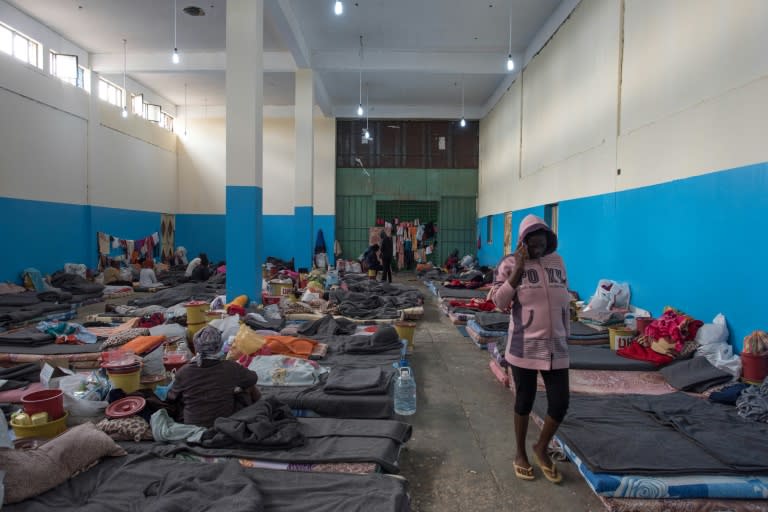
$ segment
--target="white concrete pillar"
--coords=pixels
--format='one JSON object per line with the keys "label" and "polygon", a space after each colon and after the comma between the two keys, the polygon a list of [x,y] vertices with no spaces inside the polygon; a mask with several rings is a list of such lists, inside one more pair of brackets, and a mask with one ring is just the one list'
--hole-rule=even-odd
{"label": "white concrete pillar", "polygon": [[314,210],[313,203],[314,130],[313,118],[314,96],[314,78],[312,69],[298,69],[295,74],[295,144],[296,148],[295,169],[295,187],[294,216],[296,237],[295,242],[295,263],[297,268],[305,267],[311,270],[316,234],[313,227]]}
{"label": "white concrete pillar", "polygon": [[263,262],[262,233],[263,119],[263,10],[264,0],[229,0],[226,4],[226,175],[226,229],[227,295],[230,299],[242,294],[248,295],[252,301],[261,301],[261,266]]}

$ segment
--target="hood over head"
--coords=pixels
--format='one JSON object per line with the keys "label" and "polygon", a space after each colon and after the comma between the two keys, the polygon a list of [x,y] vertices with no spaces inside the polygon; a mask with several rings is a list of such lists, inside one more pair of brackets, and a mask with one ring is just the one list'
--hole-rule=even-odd
{"label": "hood over head", "polygon": [[544,220],[537,216],[529,214],[520,222],[518,242],[522,242],[526,236],[536,231],[541,230],[545,232],[547,239],[547,248],[544,254],[547,255],[556,251],[558,243],[556,234],[551,229]]}

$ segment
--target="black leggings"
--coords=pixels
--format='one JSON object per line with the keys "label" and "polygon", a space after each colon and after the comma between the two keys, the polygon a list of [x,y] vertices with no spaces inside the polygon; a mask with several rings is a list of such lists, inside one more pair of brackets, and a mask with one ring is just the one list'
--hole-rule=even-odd
{"label": "black leggings", "polygon": [[392,282],[392,258],[382,258],[383,271],[382,282],[385,281]]}
{"label": "black leggings", "polygon": [[545,370],[535,370],[522,368],[512,365],[512,372],[516,390],[515,413],[525,416],[529,415],[532,410],[537,390],[537,373],[540,371],[545,384],[547,397],[547,414],[559,423],[564,419],[569,405],[569,386],[568,369]]}

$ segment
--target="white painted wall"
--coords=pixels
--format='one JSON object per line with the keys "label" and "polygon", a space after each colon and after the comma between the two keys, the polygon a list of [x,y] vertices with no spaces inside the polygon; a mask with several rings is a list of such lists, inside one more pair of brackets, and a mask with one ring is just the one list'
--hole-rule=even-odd
{"label": "white painted wall", "polygon": [[[188,122],[188,137],[179,137],[178,147],[179,169],[179,213],[225,214],[226,155],[225,151],[226,129],[224,118],[190,118]],[[263,130],[264,144],[263,167],[263,202],[265,215],[293,215],[295,202],[295,142],[294,121],[292,117],[264,118]],[[316,110],[314,133],[315,146],[314,159],[314,184],[313,205],[315,214],[332,215],[335,211],[335,119],[319,116]],[[177,131],[183,133],[184,119],[182,115],[178,120]]]}
{"label": "white painted wall", "polygon": [[[226,121],[222,118],[197,118],[187,120],[187,136],[178,136],[179,206],[179,213],[224,214],[226,210],[225,178],[226,166]],[[184,118],[176,127],[179,134],[184,134]]]}
{"label": "white painted wall", "polygon": [[316,107],[314,122],[314,150],[313,211],[315,215],[335,215],[336,181],[336,123],[334,118],[323,117],[320,109]]}
{"label": "white painted wall", "polygon": [[486,118],[481,121],[479,211],[481,216],[613,190],[613,176],[616,157],[616,120],[618,109],[619,30],[620,4],[613,0],[583,1],[549,43],[529,64],[518,79]]}
{"label": "white painted wall", "polygon": [[671,2],[660,0],[627,0],[626,6],[621,128],[619,143],[618,165],[623,171],[617,179],[617,189],[627,189],[741,166],[768,160],[768,29],[768,3],[763,0],[678,0]]}
{"label": "white painted wall", "polygon": [[[0,188],[0,196],[75,204],[86,204],[145,211],[176,211],[177,205],[176,135],[134,115],[124,120],[120,115],[120,108],[101,101],[97,97],[51,76],[48,72],[25,64],[5,54],[0,54]],[[83,51],[36,21],[0,0],[0,20],[44,45],[44,60],[47,66],[49,49],[86,56]],[[97,75],[93,75],[92,91],[96,92]],[[176,113],[173,105],[169,112]]]}
{"label": "white painted wall", "polygon": [[768,33],[768,2],[757,0],[675,0],[626,0],[623,21],[623,58],[620,63],[622,18],[619,1],[591,0],[580,4],[543,50],[529,63],[519,79],[481,122],[479,216],[613,191],[644,186],[768,160],[765,136],[768,131]]}

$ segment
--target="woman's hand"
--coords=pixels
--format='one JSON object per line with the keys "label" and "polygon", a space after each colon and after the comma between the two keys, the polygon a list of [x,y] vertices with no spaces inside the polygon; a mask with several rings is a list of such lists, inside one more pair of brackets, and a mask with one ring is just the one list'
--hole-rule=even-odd
{"label": "woman's hand", "polygon": [[526,260],[529,259],[527,247],[523,242],[520,242],[517,247],[513,255],[515,262],[515,268],[513,272],[509,277],[508,282],[513,288],[517,288],[521,282]]}

